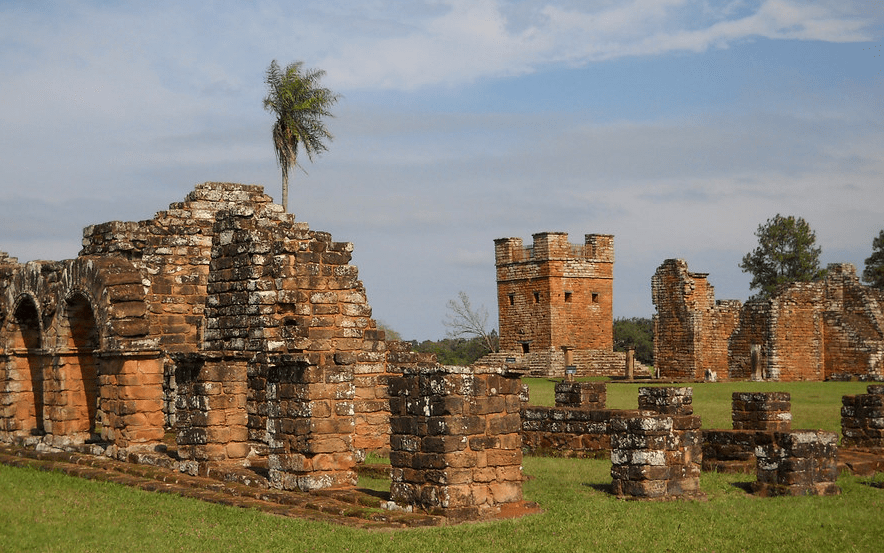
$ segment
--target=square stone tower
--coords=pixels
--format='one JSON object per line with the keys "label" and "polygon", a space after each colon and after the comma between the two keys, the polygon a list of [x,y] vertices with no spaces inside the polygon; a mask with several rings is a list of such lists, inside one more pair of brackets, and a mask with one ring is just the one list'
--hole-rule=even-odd
{"label": "square stone tower", "polygon": [[583,350],[613,350],[613,272],[614,256],[613,235],[587,234],[583,245],[569,244],[567,232],[546,232],[533,234],[533,246],[523,247],[522,238],[503,238],[495,240],[495,247],[501,351],[527,354],[544,351]]}

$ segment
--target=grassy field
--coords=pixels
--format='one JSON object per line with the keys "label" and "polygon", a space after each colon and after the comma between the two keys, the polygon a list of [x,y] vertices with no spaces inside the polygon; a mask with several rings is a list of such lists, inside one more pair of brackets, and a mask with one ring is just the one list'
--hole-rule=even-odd
{"label": "grassy field", "polygon": [[[702,474],[701,485],[709,499],[702,501],[638,502],[617,500],[604,491],[610,482],[609,461],[544,458],[524,458],[525,498],[539,503],[545,512],[515,520],[441,528],[392,531],[366,531],[273,516],[250,510],[222,506],[33,470],[0,466],[0,551],[350,551],[354,552],[575,551],[880,551],[883,538],[884,490],[866,485],[867,479],[844,475],[838,480],[844,494],[832,497],[758,498],[747,494],[739,485],[754,479],[751,475]],[[738,391],[759,389],[791,392],[797,425],[837,429],[837,408],[841,394],[864,392],[866,386],[853,383],[826,383],[775,385],[739,383]],[[728,428],[731,384],[695,385],[695,409],[705,420],[707,416],[718,426]],[[636,385],[611,384],[608,396],[611,407],[635,408]],[[546,382],[531,381],[532,403],[539,403]],[[363,482],[383,487],[384,481]],[[723,412],[717,403],[726,402]]]}
{"label": "grassy field", "polygon": [[[689,384],[693,389],[694,414],[701,417],[704,428],[731,429],[731,397],[733,392],[787,392],[791,394],[793,422],[794,429],[820,429],[840,433],[840,412],[842,395],[864,394],[869,383],[861,382],[792,382],[786,383],[764,382],[720,382]],[[622,409],[636,409],[638,405],[638,387],[652,385],[647,383],[633,384],[614,382],[607,385],[607,407]],[[531,404],[554,406],[554,380],[534,378],[522,380],[529,385]]]}

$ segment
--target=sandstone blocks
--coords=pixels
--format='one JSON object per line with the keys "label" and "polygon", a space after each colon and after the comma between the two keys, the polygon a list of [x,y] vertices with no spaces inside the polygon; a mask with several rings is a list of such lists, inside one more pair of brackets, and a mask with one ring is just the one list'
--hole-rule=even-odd
{"label": "sandstone blocks", "polygon": [[838,476],[837,459],[837,434],[823,431],[800,430],[800,431],[765,433],[759,434],[756,439],[755,453],[757,460],[756,482],[754,486],[755,493],[768,496],[791,495],[838,495],[841,491],[836,482]]}
{"label": "sandstone blocks", "polygon": [[867,394],[843,396],[841,413],[842,445],[846,447],[869,448],[884,448],[884,385],[869,385]]}
{"label": "sandstone blocks", "polygon": [[499,509],[502,504],[522,501],[520,417],[520,383],[516,376],[489,369],[481,372],[461,367],[438,367],[406,369],[403,375],[392,379],[390,385],[391,462],[392,470],[391,500],[398,505],[416,505],[429,511],[458,519],[470,519]]}

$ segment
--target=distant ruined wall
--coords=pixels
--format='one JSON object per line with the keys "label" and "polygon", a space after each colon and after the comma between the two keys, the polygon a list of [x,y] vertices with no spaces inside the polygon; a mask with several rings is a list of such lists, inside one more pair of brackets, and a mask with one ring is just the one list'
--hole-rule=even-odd
{"label": "distant ruined wall", "polygon": [[689,272],[685,260],[669,259],[660,266],[652,278],[652,298],[657,310],[654,320],[655,352],[655,368],[668,377],[693,380],[704,378],[705,371],[709,370],[723,376],[727,374],[728,360],[727,340],[737,327],[741,304],[737,301],[715,302],[714,289],[707,281],[707,274]]}
{"label": "distant ruined wall", "polygon": [[857,377],[875,379],[884,378],[884,312],[881,301],[881,291],[860,285],[854,267],[848,264],[830,264],[825,281],[806,283],[795,283],[781,288],[767,300],[753,299],[743,305],[736,301],[715,301],[712,288],[706,280],[707,274],[689,272],[683,260],[670,259],[663,263],[652,278],[652,293],[657,312],[655,316],[655,365],[665,378],[702,379],[711,371],[719,378],[740,379],[754,378],[751,358],[753,349],[757,350],[760,378],[786,381]]}

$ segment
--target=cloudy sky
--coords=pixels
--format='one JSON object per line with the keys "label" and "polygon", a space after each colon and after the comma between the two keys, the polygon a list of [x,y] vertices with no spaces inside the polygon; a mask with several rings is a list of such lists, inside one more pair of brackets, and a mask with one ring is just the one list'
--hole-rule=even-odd
{"label": "cloudy sky", "polygon": [[262,185],[278,200],[280,178],[270,138],[272,116],[263,110],[264,73],[272,58],[327,70],[322,84],[344,95],[327,125],[336,137],[326,153],[294,175],[289,208],[299,219],[355,245],[355,259],[376,317],[409,338],[442,338],[447,301],[463,290],[496,321],[493,239],[564,230],[578,244],[586,233],[615,234],[615,316],[652,316],[650,277],[665,258],[682,257],[693,271],[708,272],[718,299],[747,299],[749,278],[736,265],[755,245],[757,225],[778,213],[803,216],[815,230],[824,262],[852,262],[861,270],[873,239],[884,226],[884,8],[882,0],[411,0],[131,2],[0,0],[0,249],[22,260],[76,257],[84,225],[111,220],[143,220],[184,197],[198,182],[228,181]]}

